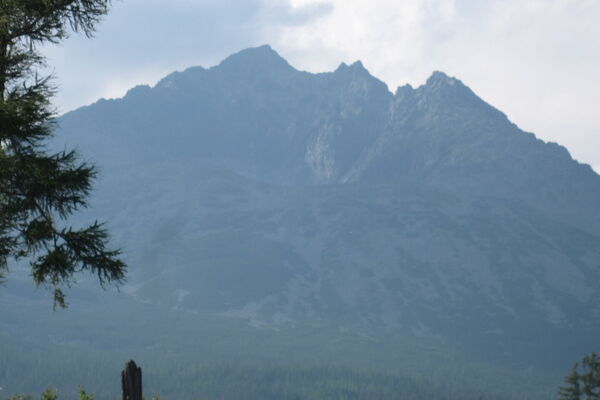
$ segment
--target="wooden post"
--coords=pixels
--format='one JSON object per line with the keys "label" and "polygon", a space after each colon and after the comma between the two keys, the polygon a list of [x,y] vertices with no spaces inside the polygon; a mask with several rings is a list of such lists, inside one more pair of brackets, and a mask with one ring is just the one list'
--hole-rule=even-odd
{"label": "wooden post", "polygon": [[142,375],[141,368],[137,366],[133,360],[130,360],[125,366],[125,368],[122,372],[122,388],[123,400],[142,400]]}

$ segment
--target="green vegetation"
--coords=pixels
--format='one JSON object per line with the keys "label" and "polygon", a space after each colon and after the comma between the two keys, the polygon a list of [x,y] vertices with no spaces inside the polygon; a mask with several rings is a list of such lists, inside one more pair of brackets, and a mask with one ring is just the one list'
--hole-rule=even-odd
{"label": "green vegetation", "polygon": [[[544,396],[535,396],[522,392],[511,395],[495,395],[485,391],[485,396],[473,388],[458,382],[411,378],[396,372],[335,366],[315,365],[219,363],[207,364],[194,363],[189,365],[168,365],[157,368],[148,368],[144,373],[147,391],[146,396],[155,399],[216,399],[231,400],[248,399],[263,400],[330,399],[351,400],[355,399],[374,400],[395,399],[399,400],[438,399],[456,400],[479,399],[515,399],[548,398],[550,391]],[[566,386],[559,388],[559,400],[595,400],[600,398],[600,360],[596,353],[591,353],[575,366],[565,379]],[[104,382],[100,398],[116,398],[118,385],[117,373],[106,374],[106,365],[95,364],[94,368],[96,373],[95,379]],[[93,400],[95,396],[79,388],[70,394],[64,391],[63,399],[76,397],[80,400]],[[50,387],[42,393],[41,400],[59,400],[58,391]],[[5,400],[34,400],[31,395],[15,395]],[[87,368],[84,362],[78,368]],[[73,360],[65,360],[67,364],[72,364]],[[115,390],[106,390],[109,385]],[[161,390],[156,389],[158,383]]]}
{"label": "green vegetation", "polygon": [[75,275],[83,271],[89,271],[98,277],[101,285],[123,280],[126,266],[119,258],[119,251],[107,249],[108,235],[102,224],[95,222],[78,230],[65,224],[66,218],[76,211],[87,206],[87,200],[96,171],[94,167],[78,160],[74,151],[65,151],[49,155],[46,145],[54,129],[54,111],[50,103],[54,89],[50,83],[50,77],[39,77],[39,71],[46,63],[38,48],[49,43],[60,43],[68,34],[69,30],[81,31],[90,37],[97,22],[108,10],[109,0],[3,0],[0,4],[0,280],[6,276],[9,260],[25,258],[30,260],[31,274],[36,284],[53,288],[55,306],[66,307],[65,296],[61,288],[73,284]]}
{"label": "green vegetation", "polygon": [[569,374],[565,378],[565,385],[559,389],[560,400],[595,400],[600,399],[600,359],[596,353],[592,353],[582,359],[581,363],[576,363]]}
{"label": "green vegetation", "polygon": [[[374,400],[395,399],[399,400],[436,399],[458,400],[479,399],[481,393],[456,385],[410,378],[396,373],[365,370],[353,370],[348,368],[327,366],[211,364],[213,365],[194,365],[189,368],[163,372],[160,390],[145,389],[146,398],[177,399],[225,399],[230,400],[253,399],[258,400],[333,399],[348,400],[355,399]],[[108,376],[102,375],[97,378],[104,380],[106,386],[112,386],[114,390],[99,392],[98,398],[116,398],[118,394],[118,374],[113,374],[112,381]],[[64,392],[60,397],[54,390],[47,390],[42,396],[42,400],[53,400],[75,398],[75,392]],[[79,391],[79,400],[92,400],[92,396],[83,391]],[[151,369],[146,376],[151,382],[156,378]],[[486,399],[507,399],[512,397],[486,396]],[[8,400],[31,399],[25,396],[14,396]]]}
{"label": "green vegetation", "polygon": [[[57,390],[53,388],[48,388],[43,392],[41,396],[41,400],[58,400],[59,396]],[[83,389],[79,389],[79,400],[94,400],[94,394],[89,394]],[[27,395],[14,395],[6,400],[34,400],[33,396]]]}
{"label": "green vegetation", "polygon": [[[94,393],[97,399],[117,399],[120,388],[119,372],[124,365],[123,353],[133,358],[143,368],[145,396],[157,395],[164,399],[292,399],[296,396],[313,399],[347,398],[389,399],[388,393],[397,393],[398,399],[477,399],[481,394],[487,399],[515,399],[545,400],[555,393],[560,374],[549,376],[534,370],[475,362],[447,346],[425,348],[425,343],[409,342],[399,337],[397,341],[375,343],[335,332],[327,333],[305,329],[277,334],[236,326],[236,321],[222,322],[204,317],[188,321],[181,313],[173,313],[170,318],[156,313],[157,325],[149,324],[150,315],[131,315],[131,334],[126,342],[115,344],[107,340],[90,347],[90,342],[74,336],[52,336],[52,344],[45,346],[33,336],[38,333],[32,327],[28,336],[18,339],[0,335],[0,385],[5,387],[4,395],[19,393],[39,393],[49,386],[60,388],[61,398],[74,398],[80,385]],[[92,338],[89,333],[73,322],[79,315],[70,315],[80,307],[75,301],[68,313],[48,314],[42,318],[43,324],[51,325],[52,318],[59,324],[71,319],[69,326],[83,338]],[[124,321],[116,316],[113,323],[100,319],[97,324],[105,329],[115,329]],[[197,338],[193,343],[180,335],[185,331]],[[248,397],[237,397],[241,393],[248,393]]]}

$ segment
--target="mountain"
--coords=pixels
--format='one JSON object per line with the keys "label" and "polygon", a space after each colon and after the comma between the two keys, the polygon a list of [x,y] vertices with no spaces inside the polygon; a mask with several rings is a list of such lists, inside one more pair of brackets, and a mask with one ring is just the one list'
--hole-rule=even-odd
{"label": "mountain", "polygon": [[[84,158],[96,162],[101,170],[92,208],[80,217],[107,219],[116,243],[124,248],[131,273],[122,295],[128,307],[151,307],[185,315],[189,336],[182,333],[182,344],[197,332],[192,318],[208,318],[225,333],[227,324],[244,327],[244,336],[265,335],[263,344],[239,351],[249,356],[294,346],[297,354],[320,350],[328,362],[349,358],[349,353],[331,351],[332,342],[350,337],[373,350],[373,361],[399,363],[397,351],[410,351],[421,345],[455,349],[478,361],[559,370],[595,348],[600,325],[600,177],[590,167],[573,160],[565,148],[522,131],[460,81],[437,71],[421,87],[402,86],[392,93],[359,62],[341,65],[333,72],[314,74],[295,70],[269,46],[243,50],[211,68],[194,67],[168,75],[154,86],[135,86],[122,99],[102,100],[61,116],[54,146],[61,149],[76,144]],[[16,319],[9,328],[18,333],[22,319]],[[27,291],[14,291],[13,302]],[[427,358],[417,350],[415,358]]]}

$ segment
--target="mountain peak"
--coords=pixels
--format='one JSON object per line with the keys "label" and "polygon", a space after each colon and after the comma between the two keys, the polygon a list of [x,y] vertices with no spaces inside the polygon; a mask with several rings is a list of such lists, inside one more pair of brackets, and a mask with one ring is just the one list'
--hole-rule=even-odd
{"label": "mountain peak", "polygon": [[460,86],[464,87],[464,84],[459,80],[453,77],[449,76],[443,72],[439,71],[434,71],[431,75],[427,80],[425,85],[429,87],[452,86]]}
{"label": "mountain peak", "polygon": [[367,71],[363,64],[360,60],[358,60],[356,61],[350,65],[350,68],[353,69],[358,70],[362,70]]}
{"label": "mountain peak", "polygon": [[479,107],[483,106],[499,114],[504,115],[486,103],[480,98],[467,86],[459,79],[449,76],[443,72],[439,71],[434,71],[424,85],[420,86],[417,91],[423,96],[438,104],[443,104],[447,105],[460,103],[464,105],[468,104],[471,106]]}
{"label": "mountain peak", "polygon": [[408,83],[402,86],[398,86],[396,90],[395,96],[398,97],[404,96],[406,95],[414,92],[414,88],[409,84]]}
{"label": "mountain peak", "polygon": [[244,49],[224,59],[217,67],[221,69],[244,69],[252,72],[256,72],[260,70],[266,70],[270,71],[277,70],[295,70],[287,61],[268,45],[262,45],[262,46]]}
{"label": "mountain peak", "polygon": [[356,61],[349,65],[342,62],[339,66],[334,72],[334,74],[342,79],[355,81],[369,82],[374,85],[382,89],[387,93],[389,92],[387,85],[383,82],[375,77],[366,69],[361,61]]}
{"label": "mountain peak", "polygon": [[336,73],[348,71],[356,73],[360,73],[368,75],[370,75],[369,71],[364,67],[363,63],[359,60],[358,60],[353,63],[349,65],[343,62],[341,63],[335,71]]}

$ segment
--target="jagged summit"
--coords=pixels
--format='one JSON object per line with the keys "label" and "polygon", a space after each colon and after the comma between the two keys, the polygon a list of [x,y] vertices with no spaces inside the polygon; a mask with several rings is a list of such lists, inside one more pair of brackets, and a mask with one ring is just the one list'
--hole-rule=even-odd
{"label": "jagged summit", "polygon": [[335,71],[336,72],[340,72],[349,70],[358,71],[363,71],[367,73],[369,73],[368,71],[360,60],[358,60],[353,63],[349,65],[344,62],[341,63]]}
{"label": "jagged summit", "polygon": [[425,89],[430,90],[436,90],[442,88],[454,87],[459,88],[468,88],[459,79],[452,77],[441,71],[433,71],[431,75],[427,78],[426,83],[414,89],[412,85],[408,84],[409,83],[397,87],[396,94],[404,95],[415,90],[421,90]]}
{"label": "jagged summit", "polygon": [[362,61],[358,60],[356,61],[350,65],[350,69],[351,68],[359,70],[365,70],[366,72],[366,69],[363,64]]}
{"label": "jagged summit", "polygon": [[334,74],[347,74],[349,73],[358,76],[363,76],[368,77],[379,80],[372,75],[368,71],[360,60],[358,60],[349,65],[343,62],[342,62],[334,72]]}
{"label": "jagged summit", "polygon": [[463,83],[461,81],[453,77],[448,76],[447,74],[441,71],[433,71],[429,78],[427,79],[426,84],[431,86],[444,84],[452,86]]}
{"label": "jagged summit", "polygon": [[[426,81],[426,82],[415,89],[409,86],[405,86],[397,89],[396,98],[418,98],[422,104],[427,104],[430,111],[438,113],[443,113],[447,112],[454,113],[459,109],[465,110],[470,108],[473,112],[482,113],[508,121],[505,115],[483,100],[459,79],[450,76],[440,71],[434,71]],[[481,116],[481,120],[487,118]]]}
{"label": "jagged summit", "polygon": [[[383,140],[400,140],[413,130],[414,126],[390,126],[387,121],[412,115],[427,119],[421,122],[426,136],[439,128],[432,123],[442,124],[444,118],[452,118],[452,123],[441,129],[454,132],[457,142],[473,140],[472,135],[478,140],[507,141],[511,137],[526,139],[528,135],[516,129],[503,115],[482,100],[458,79],[439,71],[433,72],[424,85],[414,88],[409,85],[399,87],[393,97],[384,83],[373,77],[359,60],[349,65],[342,63],[333,73],[319,74],[303,73],[295,69],[268,44],[243,50],[230,56],[212,68],[193,67],[181,72],[175,72],[162,79],[154,88],[162,89],[153,94],[159,104],[164,89],[170,92],[169,102],[180,103],[180,122],[199,117],[206,112],[205,121],[212,121],[217,117],[233,122],[239,119],[235,113],[242,113],[247,118],[260,115],[262,125],[253,133],[236,133],[244,124],[215,136],[201,130],[195,140],[203,141],[203,135],[209,135],[211,142],[218,142],[227,135],[232,134],[230,151],[241,143],[235,136],[240,134],[256,152],[260,142],[271,159],[276,154],[287,154],[286,161],[295,165],[296,170],[310,169],[297,176],[316,174],[313,178],[320,182],[350,176],[358,179],[356,171],[366,171],[379,161],[372,155],[388,152],[387,148],[379,149]],[[523,151],[508,143],[499,147],[490,143],[482,143],[478,153],[464,153],[459,159],[464,163],[479,157],[490,160],[498,160],[497,170],[506,169],[498,155],[502,150],[508,158]],[[314,125],[333,118],[341,118],[327,129],[338,130],[321,137]],[[131,103],[151,92],[149,88],[142,85],[129,91],[127,96]],[[471,133],[462,124],[481,126],[479,134]],[[283,119],[275,124],[268,121],[276,114]],[[465,151],[458,147],[443,149],[452,152]],[[394,164],[406,163],[412,156],[403,161],[394,159]],[[379,131],[386,126],[394,132]],[[288,126],[285,118],[296,121]],[[277,169],[278,173],[285,174],[286,169]],[[298,112],[302,113],[302,119],[293,115]],[[228,106],[233,101],[239,109]],[[403,173],[396,165],[392,170]],[[175,130],[172,134],[176,139],[178,135]],[[244,153],[240,147],[234,151]],[[513,132],[507,137],[504,131]]]}
{"label": "jagged summit", "polygon": [[420,86],[418,89],[429,91],[453,91],[456,93],[467,93],[477,97],[470,88],[465,85],[462,81],[454,77],[449,76],[443,72],[439,71],[434,71],[426,81],[424,85]]}
{"label": "jagged summit", "polygon": [[365,67],[362,62],[358,60],[349,65],[345,63],[341,63],[335,71],[331,74],[325,74],[334,76],[333,79],[343,83],[348,87],[354,86],[354,90],[358,86],[362,86],[362,90],[369,91],[373,90],[375,92],[380,96],[386,98],[392,96],[386,83],[373,76]]}

